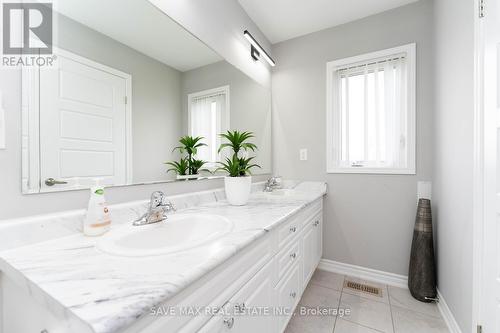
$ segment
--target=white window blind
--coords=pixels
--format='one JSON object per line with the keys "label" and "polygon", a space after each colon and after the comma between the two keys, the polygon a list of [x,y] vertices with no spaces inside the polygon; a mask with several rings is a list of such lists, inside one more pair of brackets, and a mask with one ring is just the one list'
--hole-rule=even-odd
{"label": "white window blind", "polygon": [[411,52],[411,48],[402,49],[398,48],[367,55],[340,60],[328,64],[328,113],[327,130],[329,138],[327,155],[329,172],[372,173],[414,173],[414,81],[414,56]]}
{"label": "white window blind", "polygon": [[199,148],[197,154],[197,158],[208,162],[207,167],[214,167],[216,162],[220,161],[220,157],[217,151],[221,141],[219,134],[226,131],[228,126],[228,118],[229,114],[228,105],[229,91],[227,87],[223,87],[216,89],[197,93],[189,95],[189,129],[190,135],[195,137],[199,136],[204,138],[202,142],[208,145]]}

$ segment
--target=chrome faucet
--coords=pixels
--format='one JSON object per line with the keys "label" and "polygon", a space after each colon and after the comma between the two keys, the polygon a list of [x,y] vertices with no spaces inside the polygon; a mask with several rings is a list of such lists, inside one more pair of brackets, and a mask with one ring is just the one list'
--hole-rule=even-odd
{"label": "chrome faucet", "polygon": [[282,184],[282,178],[279,176],[273,176],[267,180],[263,191],[266,192],[272,192],[273,190],[281,188]]}
{"label": "chrome faucet", "polygon": [[170,202],[164,203],[165,195],[162,191],[156,191],[152,193],[149,205],[148,211],[143,215],[132,223],[135,226],[139,226],[146,225],[163,221],[167,219],[167,213],[175,211],[174,205]]}

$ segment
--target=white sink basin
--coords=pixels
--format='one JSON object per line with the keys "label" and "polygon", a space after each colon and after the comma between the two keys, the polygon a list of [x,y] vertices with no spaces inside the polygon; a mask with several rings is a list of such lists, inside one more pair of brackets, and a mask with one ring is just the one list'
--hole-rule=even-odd
{"label": "white sink basin", "polygon": [[295,190],[291,189],[277,189],[271,192],[267,192],[271,195],[280,196],[287,196],[291,195],[295,193]]}
{"label": "white sink basin", "polygon": [[162,255],[173,253],[190,249],[215,240],[230,232],[233,227],[233,223],[226,218],[218,215],[194,214],[175,214],[169,216],[167,220],[153,224],[141,226],[136,226],[128,225],[111,231],[100,239],[96,244],[97,248],[104,252],[115,255],[136,257]]}

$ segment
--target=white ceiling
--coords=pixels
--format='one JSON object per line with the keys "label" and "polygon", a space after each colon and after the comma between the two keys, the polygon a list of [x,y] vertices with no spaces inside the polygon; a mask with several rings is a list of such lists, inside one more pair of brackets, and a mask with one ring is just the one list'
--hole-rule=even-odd
{"label": "white ceiling", "polygon": [[220,56],[147,1],[129,0],[59,0],[55,5],[55,10],[59,12],[136,50],[181,71],[185,71],[223,60]]}
{"label": "white ceiling", "polygon": [[419,0],[238,0],[248,14],[270,41],[275,43],[345,23],[401,6],[417,1]]}

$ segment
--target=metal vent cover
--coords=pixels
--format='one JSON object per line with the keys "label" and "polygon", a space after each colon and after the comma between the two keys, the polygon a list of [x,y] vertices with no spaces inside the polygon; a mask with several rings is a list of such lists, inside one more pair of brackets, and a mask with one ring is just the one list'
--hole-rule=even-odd
{"label": "metal vent cover", "polygon": [[344,287],[350,289],[366,293],[374,296],[383,297],[382,294],[382,289],[377,287],[371,286],[367,284],[360,283],[348,280],[345,280],[344,285]]}

